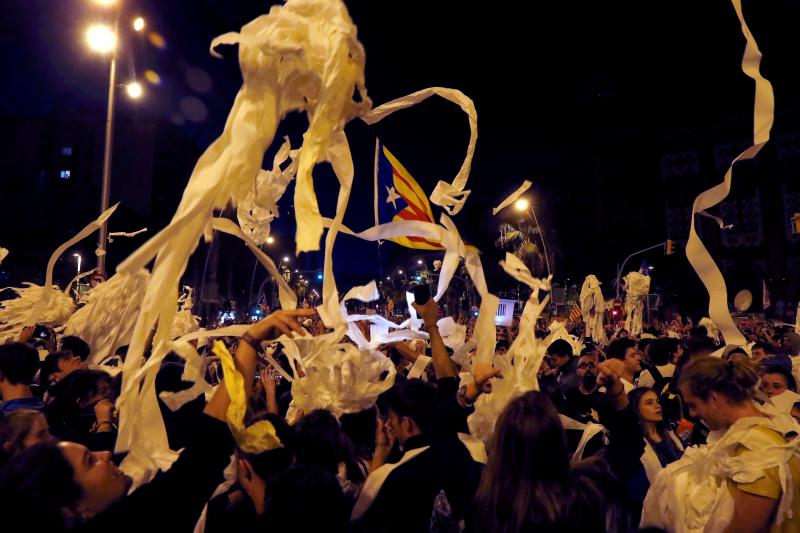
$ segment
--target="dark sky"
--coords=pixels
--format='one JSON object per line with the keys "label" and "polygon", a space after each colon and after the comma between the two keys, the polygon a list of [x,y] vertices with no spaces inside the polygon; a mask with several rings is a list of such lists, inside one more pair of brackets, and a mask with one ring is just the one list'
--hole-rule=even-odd
{"label": "dark sky", "polygon": [[[706,143],[724,138],[749,138],[753,83],[741,73],[739,62],[744,44],[731,3],[726,0],[676,0],[665,3],[624,0],[613,2],[489,2],[361,0],[347,3],[367,53],[366,77],[369,94],[376,105],[433,84],[460,89],[474,99],[478,111],[479,141],[469,186],[474,193],[456,221],[465,237],[483,249],[486,264],[496,262],[500,255],[491,248],[498,220],[490,217],[490,209],[527,178],[534,182],[535,205],[557,251],[557,277],[583,276],[593,271],[608,278],[616,262],[629,251],[664,239],[663,197],[658,164],[669,132],[685,129]],[[208,44],[215,35],[234,30],[266,11],[271,2],[248,0],[142,0],[127,2],[131,13],[141,13],[148,21],[148,29],[162,34],[167,46],[160,50],[141,37],[126,42],[120,70],[123,80],[150,68],[160,74],[162,85],[148,88],[147,99],[134,105],[121,98],[120,117],[153,122],[165,128],[179,128],[193,149],[175,155],[185,172],[163,186],[179,192],[199,154],[219,133],[241,82],[234,49],[224,49],[224,61],[209,57]],[[42,116],[61,113],[105,113],[105,62],[86,53],[82,39],[85,25],[102,14],[89,0],[4,0],[0,22],[0,62],[7,74],[0,88],[0,112],[5,116]],[[416,108],[398,113],[372,128],[356,122],[347,127],[356,164],[356,186],[345,223],[358,230],[371,223],[372,161],[375,135],[379,136],[430,193],[438,179],[451,180],[461,165],[469,134],[466,118],[455,105],[434,98]],[[798,104],[797,59],[800,10],[798,0],[746,1],[745,13],[765,55],[764,69],[775,85],[779,113]],[[375,246],[343,239],[336,255],[343,268],[368,276],[377,270]],[[208,112],[203,121],[173,124],[186,96],[198,99]],[[324,167],[319,173],[318,191],[324,212],[332,214],[335,189]],[[414,253],[389,246],[383,267],[402,264]],[[294,116],[282,132],[299,141],[305,122]],[[703,182],[685,184],[697,193],[722,176],[707,176]],[[275,232],[288,238],[292,232],[284,216]],[[164,206],[159,216],[165,220],[174,207]],[[208,76],[210,89],[197,91],[198,75],[201,87]],[[289,209],[291,189],[280,206]],[[602,216],[589,219],[585,214],[599,210]],[[177,206],[178,196],[166,200]]]}

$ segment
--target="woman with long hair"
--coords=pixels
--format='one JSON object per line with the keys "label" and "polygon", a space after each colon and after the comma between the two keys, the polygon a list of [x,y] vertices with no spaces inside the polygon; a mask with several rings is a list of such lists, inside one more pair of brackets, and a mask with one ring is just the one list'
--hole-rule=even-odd
{"label": "woman with long hair", "polygon": [[645,449],[641,459],[649,482],[653,482],[662,468],[679,459],[683,454],[683,446],[680,440],[665,423],[663,418],[658,394],[652,389],[645,387],[639,387],[628,393],[629,401],[638,418],[645,443]]}
{"label": "woman with long hair", "polygon": [[590,460],[571,465],[564,431],[557,412],[550,400],[541,392],[529,392],[511,401],[497,421],[495,432],[477,494],[474,526],[476,531],[511,533],[527,531],[551,532],[600,532],[606,530],[607,490],[610,480],[610,474],[605,463],[598,460]]}

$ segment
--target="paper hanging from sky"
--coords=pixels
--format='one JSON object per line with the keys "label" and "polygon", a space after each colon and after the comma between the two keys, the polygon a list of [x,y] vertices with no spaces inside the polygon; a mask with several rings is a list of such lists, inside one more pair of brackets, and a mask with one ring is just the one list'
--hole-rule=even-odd
{"label": "paper hanging from sky", "polygon": [[709,293],[709,317],[716,324],[728,345],[746,346],[747,341],[734,323],[728,308],[727,286],[720,270],[701,240],[696,230],[696,215],[722,202],[730,193],[735,162],[754,158],[760,151],[769,139],[774,119],[774,93],[771,83],[761,75],[760,68],[762,55],[743,15],[741,0],[732,0],[746,44],[741,63],[743,72],[755,81],[755,89],[753,113],[753,144],[736,157],[726,171],[723,181],[698,195],[694,202],[692,209],[690,232],[686,247],[687,258]]}

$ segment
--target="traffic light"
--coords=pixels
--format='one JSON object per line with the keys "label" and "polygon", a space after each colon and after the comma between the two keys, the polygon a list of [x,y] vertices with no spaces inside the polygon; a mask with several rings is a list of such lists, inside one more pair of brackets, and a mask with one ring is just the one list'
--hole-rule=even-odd
{"label": "traffic light", "polygon": [[675,253],[675,243],[672,239],[668,239],[665,244],[665,255],[671,255]]}

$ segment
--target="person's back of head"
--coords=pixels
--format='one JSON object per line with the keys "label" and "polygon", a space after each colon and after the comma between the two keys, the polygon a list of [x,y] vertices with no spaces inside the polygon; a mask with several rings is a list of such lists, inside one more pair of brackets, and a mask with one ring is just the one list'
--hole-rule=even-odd
{"label": "person's back of head", "polygon": [[564,430],[557,412],[551,401],[541,392],[529,392],[511,401],[497,420],[488,460],[482,476],[476,499],[477,506],[476,519],[477,531],[524,531],[536,525],[556,524],[562,514],[561,498],[564,494],[569,474],[569,454]]}
{"label": "person's back of head", "polygon": [[269,531],[323,531],[335,533],[348,531],[350,524],[348,507],[336,477],[321,467],[310,465],[296,465],[269,481],[266,488],[267,498],[262,522]]}
{"label": "person's back of head", "polygon": [[616,359],[623,360],[628,349],[636,347],[636,343],[633,339],[627,338],[622,338],[614,340],[610,343],[606,351],[606,355],[608,359]]}
{"label": "person's back of head", "polygon": [[712,339],[706,336],[698,336],[696,337],[691,337],[687,342],[687,354],[690,360],[694,358],[708,355],[714,352],[717,348]]}
{"label": "person's back of head", "polygon": [[670,363],[678,349],[679,343],[678,339],[664,338],[657,339],[650,345],[649,356],[652,363],[657,366],[663,366]]}
{"label": "person's back of head", "polygon": [[341,429],[349,439],[353,446],[353,451],[358,458],[366,458],[371,457],[375,447],[376,432],[377,426],[377,410],[374,405],[369,408],[355,413],[346,413],[340,416]]}
{"label": "person's back of head", "polygon": [[747,360],[731,360],[727,362],[720,358],[709,356],[702,356],[688,362],[681,372],[679,386],[686,387],[691,394],[703,400],[707,400],[712,392],[724,395],[731,404],[741,404],[752,400],[755,392],[754,388],[759,378],[755,365]]}
{"label": "person's back of head", "polygon": [[404,381],[396,382],[394,386],[380,396],[379,403],[389,410],[394,412],[399,418],[409,417],[423,434],[430,432],[435,409],[437,404],[437,392],[433,386],[418,379],[410,379]]}
{"label": "person's back of head", "polygon": [[33,381],[35,374],[39,368],[40,362],[37,350],[27,344],[18,342],[14,342],[0,345],[0,382],[5,381],[12,385],[30,385]]}
{"label": "person's back of head", "polygon": [[323,409],[318,409],[306,415],[296,425],[294,448],[297,463],[319,466],[334,474],[338,471],[338,465],[347,459],[348,445],[346,436],[342,432],[338,422],[332,413]]}
{"label": "person's back of head", "polygon": [[548,347],[546,351],[546,355],[550,356],[554,356],[563,358],[566,357],[571,358],[573,354],[572,346],[564,339],[557,339],[551,343]]}
{"label": "person's back of head", "polygon": [[84,363],[88,358],[91,351],[89,344],[78,336],[66,336],[61,339],[61,351],[70,351],[73,355],[78,356]]}
{"label": "person's back of head", "polygon": [[4,510],[2,518],[4,526],[19,525],[28,531],[61,531],[68,525],[68,511],[73,509],[81,496],[81,489],[74,480],[74,470],[56,444],[48,442],[36,445],[12,458],[0,473],[0,498]]}

